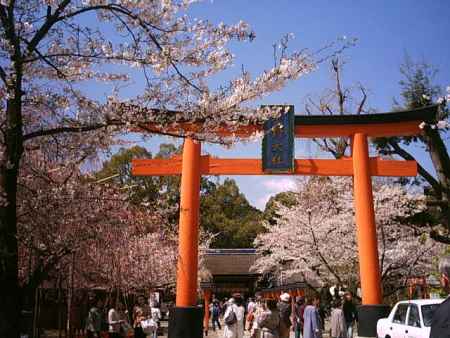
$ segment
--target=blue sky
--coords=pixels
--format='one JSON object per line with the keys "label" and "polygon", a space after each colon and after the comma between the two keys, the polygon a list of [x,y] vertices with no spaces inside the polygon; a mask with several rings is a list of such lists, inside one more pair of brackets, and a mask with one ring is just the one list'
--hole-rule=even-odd
{"label": "blue sky", "polygon": [[[343,36],[359,38],[357,45],[344,53],[346,64],[343,76],[345,84],[351,85],[360,82],[369,90],[369,106],[380,111],[390,111],[393,97],[398,97],[400,76],[399,67],[406,53],[416,61],[424,60],[440,69],[435,81],[445,87],[450,84],[450,22],[448,18],[450,11],[450,1],[445,0],[423,1],[406,0],[352,1],[348,0],[332,1],[318,0],[314,1],[260,0],[215,0],[193,5],[191,15],[216,22],[234,23],[243,20],[250,24],[256,33],[256,39],[251,43],[233,45],[233,53],[237,55],[234,68],[219,77],[218,82],[224,82],[239,71],[242,63],[254,75],[273,65],[272,44],[280,39],[285,33],[294,33],[295,37],[290,46],[292,50],[298,50],[306,47],[315,50]],[[263,103],[285,103],[294,104],[297,113],[302,113],[306,95],[319,95],[324,89],[333,85],[328,64],[321,64],[318,70],[292,83],[282,91],[264,98]],[[266,200],[273,194],[293,187],[294,176],[235,176],[236,181],[251,203],[259,208],[263,208]],[[203,146],[204,151],[222,157],[261,157],[260,143],[237,145],[228,150],[218,146],[208,145]],[[296,157],[325,157],[309,142],[296,142]],[[166,138],[156,137],[144,144],[153,152],[157,152],[158,143],[172,141]],[[431,167],[430,162],[423,150],[415,148],[414,153],[427,168]]]}

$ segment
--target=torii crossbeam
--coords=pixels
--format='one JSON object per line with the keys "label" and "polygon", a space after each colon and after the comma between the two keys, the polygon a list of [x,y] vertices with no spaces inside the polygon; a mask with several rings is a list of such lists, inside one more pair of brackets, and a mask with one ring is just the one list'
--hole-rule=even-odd
{"label": "torii crossbeam", "polygon": [[[354,182],[354,195],[362,300],[363,305],[359,309],[360,318],[359,335],[367,337],[375,336],[377,319],[384,316],[388,308],[382,305],[382,297],[371,179],[372,176],[417,176],[417,165],[415,161],[400,161],[369,157],[368,137],[410,136],[422,133],[419,125],[423,122],[432,122],[435,118],[438,106],[430,106],[422,109],[390,113],[349,116],[295,116],[295,138],[316,138],[347,137],[351,138],[352,156],[337,160],[315,159],[296,159],[292,175],[353,176]],[[170,159],[144,159],[132,161],[132,174],[139,176],[181,175],[181,192],[179,234],[179,256],[177,270],[176,308],[172,311],[169,326],[169,338],[202,337],[201,316],[196,306],[198,258],[198,235],[200,180],[201,175],[265,175],[261,159],[221,159],[208,156],[201,156],[201,143],[191,138],[185,138],[183,154]],[[263,125],[248,125],[231,132],[237,136],[246,137],[263,129]],[[192,132],[201,129],[201,123],[182,123],[179,130],[171,130],[171,133]],[[224,137],[232,133],[225,128],[219,128],[216,133]],[[147,125],[146,131],[161,131],[156,125]],[[209,318],[205,310],[205,321]]]}

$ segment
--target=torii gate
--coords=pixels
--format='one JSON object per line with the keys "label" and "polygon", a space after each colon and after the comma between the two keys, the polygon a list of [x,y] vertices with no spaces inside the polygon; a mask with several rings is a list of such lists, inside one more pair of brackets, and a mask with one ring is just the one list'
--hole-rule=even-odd
{"label": "torii gate", "polygon": [[[354,195],[362,300],[362,305],[359,309],[359,336],[372,337],[376,336],[376,325],[377,319],[385,316],[388,308],[382,304],[382,297],[371,176],[417,176],[417,165],[415,161],[400,161],[369,157],[368,138],[416,135],[421,133],[419,126],[423,121],[429,122],[434,120],[437,110],[437,105],[424,108],[415,110],[380,114],[325,116],[295,116],[295,124],[294,133],[296,138],[324,138],[347,137],[351,139],[352,156],[341,159],[295,159],[292,175],[353,176]],[[175,157],[171,159],[144,159],[132,161],[132,174],[138,176],[150,176],[181,175],[181,191],[179,233],[179,252],[177,270],[176,297],[176,306],[170,314],[169,325],[169,338],[193,338],[202,337],[202,311],[197,306],[198,234],[200,191],[200,175],[266,175],[261,159],[223,159],[201,156],[201,143],[191,138],[185,138],[182,157]],[[248,125],[232,131],[238,137],[248,137],[253,133],[263,130],[263,125]],[[183,123],[179,128],[185,132],[194,131],[201,127],[198,123]],[[146,125],[146,131],[159,132],[157,125]],[[230,135],[230,131],[223,128],[217,131],[218,135],[225,136]]]}

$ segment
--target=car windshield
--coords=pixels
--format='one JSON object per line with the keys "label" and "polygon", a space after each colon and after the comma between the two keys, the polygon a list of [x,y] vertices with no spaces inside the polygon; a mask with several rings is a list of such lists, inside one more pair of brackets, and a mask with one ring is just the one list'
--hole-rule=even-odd
{"label": "car windshield", "polygon": [[434,312],[436,311],[440,304],[430,304],[428,305],[423,305],[422,308],[423,321],[425,326],[428,327],[432,326],[431,325]]}

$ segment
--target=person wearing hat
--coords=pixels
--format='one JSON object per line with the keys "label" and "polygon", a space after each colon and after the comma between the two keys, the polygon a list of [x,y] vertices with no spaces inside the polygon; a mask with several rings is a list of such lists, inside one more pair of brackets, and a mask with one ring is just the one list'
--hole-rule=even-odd
{"label": "person wearing hat", "polygon": [[293,322],[294,328],[295,338],[300,338],[302,334],[304,325],[304,318],[303,318],[305,307],[305,301],[303,297],[300,296],[296,298],[296,302],[294,306],[294,311],[293,315],[294,323]]}
{"label": "person wearing hat", "polygon": [[283,293],[280,297],[280,301],[278,304],[278,309],[280,314],[280,318],[279,337],[282,338],[289,338],[289,336],[290,328],[292,324],[290,319],[291,313],[290,295],[287,293]]}
{"label": "person wearing hat", "polygon": [[[450,295],[437,309],[434,314],[431,326],[430,338],[450,338]],[[450,294],[450,255],[441,259],[439,266],[439,270],[441,274],[441,284],[444,290],[448,294]]]}

